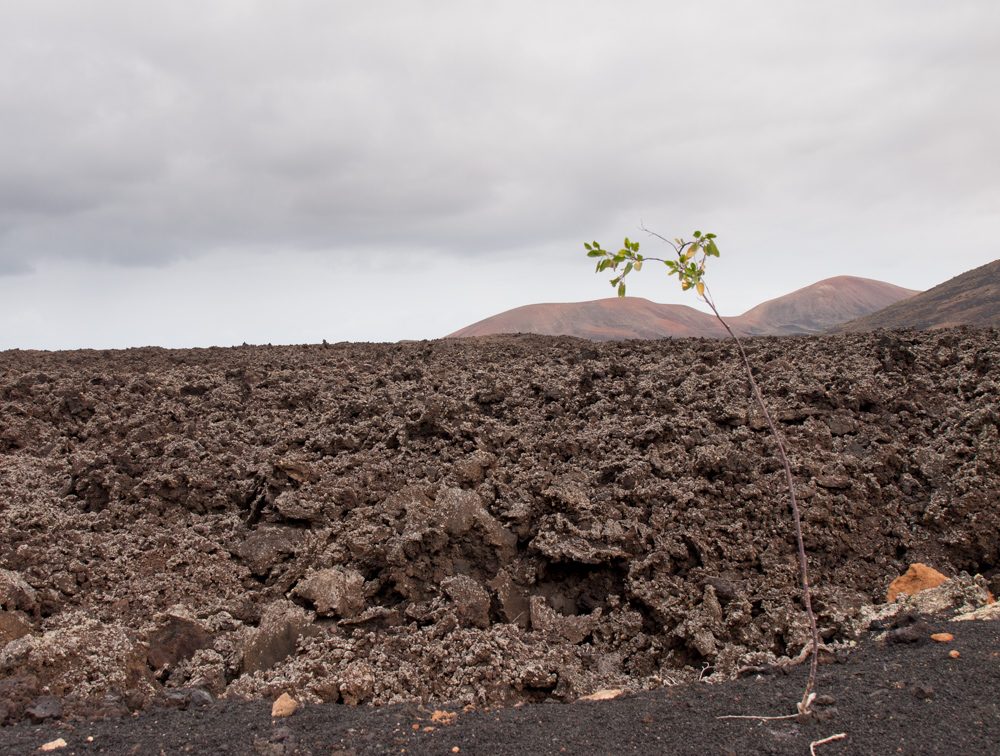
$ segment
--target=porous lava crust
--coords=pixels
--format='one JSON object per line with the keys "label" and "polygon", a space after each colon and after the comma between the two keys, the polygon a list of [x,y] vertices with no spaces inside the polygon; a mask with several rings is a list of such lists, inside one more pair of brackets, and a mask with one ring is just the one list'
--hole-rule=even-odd
{"label": "porous lava crust", "polygon": [[[783,474],[763,419],[753,409],[733,344],[712,339],[595,344],[567,338],[515,336],[429,342],[208,349],[0,353],[0,721],[124,713],[158,701],[183,706],[205,695],[373,703],[426,700],[495,704],[546,698],[572,699],[600,688],[647,689],[714,669],[725,673],[755,655],[794,656],[808,641]],[[829,644],[854,638],[861,605],[882,601],[887,584],[913,561],[994,578],[999,550],[998,331],[957,329],[930,333],[896,332],[816,338],[753,338],[745,346],[787,441],[802,507],[822,636]]]}

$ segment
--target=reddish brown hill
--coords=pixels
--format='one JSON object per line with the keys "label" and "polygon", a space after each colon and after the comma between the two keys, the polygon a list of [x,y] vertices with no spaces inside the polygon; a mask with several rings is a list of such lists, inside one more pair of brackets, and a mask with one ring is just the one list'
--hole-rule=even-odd
{"label": "reddish brown hill", "polygon": [[551,303],[527,305],[504,312],[473,324],[453,333],[450,337],[465,337],[512,333],[528,333],[571,336],[599,341],[696,336],[720,336],[725,333],[713,317],[685,305],[659,304],[643,298],[627,297],[622,299],[612,298],[573,303]]}
{"label": "reddish brown hill", "polygon": [[742,333],[754,335],[776,335],[818,333],[837,325],[881,310],[895,303],[911,298],[920,292],[875,280],[850,276],[839,276],[824,280],[761,304],[732,320],[732,324]]}
{"label": "reddish brown hill", "polygon": [[890,329],[897,328],[931,329],[962,325],[969,325],[981,327],[1000,327],[1000,259],[962,274],[909,299],[899,302],[867,316],[859,318],[833,329],[837,331],[864,331],[882,328]]}
{"label": "reddish brown hill", "polygon": [[[610,298],[585,302],[534,304],[513,309],[472,324],[449,335],[455,338],[510,333],[574,336],[594,340],[653,339],[673,337],[722,337],[724,332],[715,317],[687,306],[655,303],[645,298]],[[818,333],[838,324],[879,310],[917,292],[882,282],[847,275],[828,279],[764,303],[739,316],[729,319],[736,332],[757,335],[778,335]]]}

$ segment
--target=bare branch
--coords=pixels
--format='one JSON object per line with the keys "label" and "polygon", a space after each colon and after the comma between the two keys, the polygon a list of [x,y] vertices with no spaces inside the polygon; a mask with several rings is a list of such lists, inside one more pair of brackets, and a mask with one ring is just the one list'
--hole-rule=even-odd
{"label": "bare branch", "polygon": [[643,225],[640,225],[641,230],[642,230],[648,234],[660,239],[668,244],[669,244],[679,255],[680,251],[676,244],[671,240],[663,236],[658,233],[647,228]]}
{"label": "bare branch", "polygon": [[810,743],[810,752],[811,756],[816,756],[815,747],[821,745],[836,741],[846,739],[846,733],[839,733]]}

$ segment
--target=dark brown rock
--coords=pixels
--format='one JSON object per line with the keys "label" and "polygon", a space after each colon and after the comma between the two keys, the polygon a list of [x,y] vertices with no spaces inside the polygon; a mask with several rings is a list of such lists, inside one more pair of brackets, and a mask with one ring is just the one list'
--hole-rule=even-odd
{"label": "dark brown rock", "polygon": [[456,613],[461,623],[468,626],[487,628],[490,624],[489,612],[490,608],[490,596],[478,582],[467,576],[462,575],[448,578],[442,581],[441,587],[454,603]]}
{"label": "dark brown rock", "polygon": [[0,609],[5,609],[9,611],[20,610],[29,613],[36,612],[38,608],[38,593],[19,573],[10,570],[0,569]]}
{"label": "dark brown rock", "polygon": [[32,629],[31,624],[25,616],[17,612],[0,611],[0,649],[9,642],[24,636],[30,633]]}
{"label": "dark brown rock", "polygon": [[309,613],[288,601],[277,601],[268,606],[263,613],[259,627],[253,632],[242,652],[241,671],[246,672],[257,672],[269,669],[295,652],[299,639],[305,635],[315,635],[319,630],[312,625],[312,619]]}
{"label": "dark brown rock", "polygon": [[245,540],[236,548],[236,553],[255,575],[266,577],[274,567],[294,554],[297,540],[301,535],[292,528],[262,525],[249,533]]}
{"label": "dark brown rock", "polygon": [[336,567],[309,573],[292,591],[293,596],[305,599],[312,604],[318,615],[327,617],[350,618],[357,616],[364,607],[364,577],[358,571]]}
{"label": "dark brown rock", "polygon": [[201,624],[194,620],[178,616],[170,615],[150,635],[147,641],[148,645],[147,658],[150,667],[155,670],[172,668],[179,662],[190,658],[197,650],[211,646],[212,636]]}
{"label": "dark brown rock", "polygon": [[32,703],[25,711],[26,716],[35,724],[39,724],[48,720],[59,719],[62,715],[62,704],[59,698],[49,695],[37,698]]}

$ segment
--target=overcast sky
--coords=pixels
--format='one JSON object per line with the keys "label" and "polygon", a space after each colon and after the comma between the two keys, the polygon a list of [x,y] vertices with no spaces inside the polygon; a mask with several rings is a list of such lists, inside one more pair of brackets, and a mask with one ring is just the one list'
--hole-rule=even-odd
{"label": "overcast sky", "polygon": [[[733,314],[831,275],[862,275],[921,290],[1000,256],[1000,7],[998,0],[940,0],[645,2],[422,0],[314,1],[0,0],[0,349],[212,345],[436,338],[495,313],[530,302],[594,300],[614,293],[582,253],[584,239],[617,245],[626,234],[657,250],[637,229],[640,221],[668,236],[715,230],[723,254],[708,278],[722,311]],[[667,281],[644,272],[629,292],[658,301],[695,303]]]}

